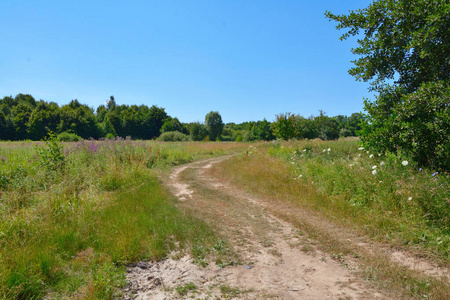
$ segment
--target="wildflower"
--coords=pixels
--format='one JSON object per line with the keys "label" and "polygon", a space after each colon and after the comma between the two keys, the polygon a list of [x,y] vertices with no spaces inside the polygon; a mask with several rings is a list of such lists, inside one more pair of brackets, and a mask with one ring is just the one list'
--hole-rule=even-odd
{"label": "wildflower", "polygon": [[412,197],[408,197],[408,201],[411,201],[412,199]]}
{"label": "wildflower", "polygon": [[306,152],[307,150],[308,149],[304,149],[303,152]]}
{"label": "wildflower", "polygon": [[372,172],[373,175],[376,175],[377,173],[378,172],[374,169]]}
{"label": "wildflower", "polygon": [[330,152],[331,150],[331,148],[328,148],[327,151]]}
{"label": "wildflower", "polygon": [[95,153],[97,151],[98,147],[93,143],[91,143],[88,147],[88,148],[90,151]]}
{"label": "wildflower", "polygon": [[302,174],[301,174],[297,177],[300,178],[302,177]]}
{"label": "wildflower", "polygon": [[380,164],[382,166],[386,163],[383,161],[381,161]]}
{"label": "wildflower", "polygon": [[0,158],[3,163],[7,162],[6,161],[6,158],[2,156]]}
{"label": "wildflower", "polygon": [[436,172],[432,174],[433,177],[439,173],[437,172]]}
{"label": "wildflower", "polygon": [[376,169],[377,167],[375,164],[373,167],[372,165],[372,169]]}
{"label": "wildflower", "polygon": [[364,150],[365,148],[364,147],[360,147],[360,148],[357,149],[359,150]]}
{"label": "wildflower", "polygon": [[373,158],[375,156],[372,154],[370,154],[369,158]]}
{"label": "wildflower", "polygon": [[422,171],[422,168],[419,168],[419,171]]}
{"label": "wildflower", "polygon": [[406,166],[410,163],[409,162],[405,160],[406,161],[402,161],[402,165],[405,166]]}
{"label": "wildflower", "polygon": [[327,151],[325,150],[324,148],[323,152]]}

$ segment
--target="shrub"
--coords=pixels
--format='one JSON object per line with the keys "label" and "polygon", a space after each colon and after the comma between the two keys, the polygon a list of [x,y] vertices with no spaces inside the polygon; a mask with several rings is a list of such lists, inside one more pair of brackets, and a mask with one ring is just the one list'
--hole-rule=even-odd
{"label": "shrub", "polygon": [[65,168],[66,164],[66,158],[63,152],[63,146],[57,139],[55,135],[49,131],[48,136],[44,141],[45,143],[45,147],[35,147],[36,155],[39,159],[40,165],[49,171],[61,171]]}
{"label": "shrub", "polygon": [[162,133],[158,139],[160,141],[173,142],[186,141],[190,141],[190,140],[189,136],[177,131],[171,131],[167,132]]}
{"label": "shrub", "polygon": [[80,136],[74,133],[67,131],[60,133],[57,137],[58,140],[62,142],[76,142],[82,139]]}

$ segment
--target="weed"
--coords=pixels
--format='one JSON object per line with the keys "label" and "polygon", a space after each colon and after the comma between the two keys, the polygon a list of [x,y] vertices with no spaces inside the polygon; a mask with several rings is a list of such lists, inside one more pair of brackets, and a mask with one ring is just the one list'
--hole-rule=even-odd
{"label": "weed", "polygon": [[222,285],[221,287],[220,285],[220,290],[223,296],[226,297],[232,297],[230,298],[238,297],[240,293],[240,290],[237,288],[233,288],[227,285]]}
{"label": "weed", "polygon": [[187,295],[189,291],[194,291],[198,288],[196,286],[193,282],[189,282],[189,283],[184,284],[186,285],[176,287],[176,290],[180,296],[185,296]]}

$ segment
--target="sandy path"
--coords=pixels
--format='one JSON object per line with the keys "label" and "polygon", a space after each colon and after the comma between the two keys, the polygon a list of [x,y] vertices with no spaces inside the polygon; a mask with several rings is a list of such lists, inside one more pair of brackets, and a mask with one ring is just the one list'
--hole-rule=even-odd
{"label": "sandy path", "polygon": [[[192,263],[193,259],[188,255],[177,254],[177,259],[170,258],[157,263],[148,263],[142,262],[130,269],[127,278],[130,283],[129,298],[138,299],[322,299],[385,299],[390,298],[380,293],[356,276],[352,266],[318,250],[310,240],[292,226],[270,214],[264,206],[263,201],[218,181],[207,174],[210,167],[228,157],[219,157],[189,164],[174,169],[167,183],[174,194],[181,200],[180,204],[190,208],[214,227],[229,240],[238,258],[239,264],[221,268],[212,260],[205,268]],[[191,284],[192,289],[184,293],[176,290]]]}

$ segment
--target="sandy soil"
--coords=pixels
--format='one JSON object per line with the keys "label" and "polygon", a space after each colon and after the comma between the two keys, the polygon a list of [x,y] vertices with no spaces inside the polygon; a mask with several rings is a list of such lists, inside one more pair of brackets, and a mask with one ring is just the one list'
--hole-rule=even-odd
{"label": "sandy soil", "polygon": [[[193,258],[182,253],[172,253],[171,258],[156,263],[142,262],[129,268],[127,276],[129,285],[125,291],[130,299],[363,299],[390,299],[391,295],[376,289],[358,275],[358,262],[325,253],[316,248],[314,242],[290,224],[278,218],[273,214],[264,200],[237,189],[224,181],[220,181],[209,172],[210,168],[229,157],[220,157],[201,161],[175,168],[167,182],[172,192],[181,201],[179,205],[188,207],[209,223],[231,243],[232,252],[237,254],[236,264],[220,268],[214,261],[208,261],[206,268],[193,263]],[[406,265],[419,265],[410,257],[406,260],[403,253],[395,251],[392,256],[395,261],[406,261]],[[349,238],[349,243],[354,242],[355,247],[374,248],[365,241],[355,242]],[[305,213],[299,212],[296,218],[306,218]],[[327,224],[328,228],[333,231],[333,225]],[[427,265],[423,268],[431,268],[436,272],[434,268]],[[296,210],[290,210],[294,215]]]}

